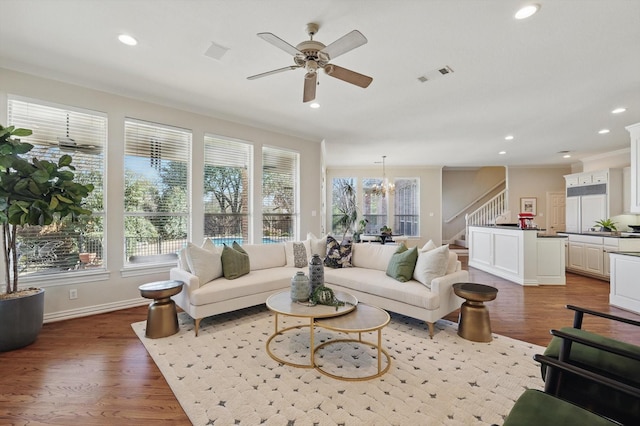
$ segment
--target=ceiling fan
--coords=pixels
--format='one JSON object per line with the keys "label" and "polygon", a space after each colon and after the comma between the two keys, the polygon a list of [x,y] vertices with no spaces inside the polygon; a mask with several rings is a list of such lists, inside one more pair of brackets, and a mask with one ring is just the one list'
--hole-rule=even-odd
{"label": "ceiling fan", "polygon": [[339,56],[367,43],[367,39],[355,29],[327,46],[320,42],[313,40],[313,36],[318,32],[319,26],[314,23],[308,23],[307,30],[310,40],[301,42],[295,47],[273,34],[268,32],[256,34],[262,39],[292,55],[295,65],[289,66],[247,77],[251,80],[294,69],[303,68],[307,71],[305,75],[304,83],[303,102],[308,102],[315,99],[318,74],[318,69],[323,69],[327,75],[364,88],[368,87],[373,78],[330,63],[329,62]]}

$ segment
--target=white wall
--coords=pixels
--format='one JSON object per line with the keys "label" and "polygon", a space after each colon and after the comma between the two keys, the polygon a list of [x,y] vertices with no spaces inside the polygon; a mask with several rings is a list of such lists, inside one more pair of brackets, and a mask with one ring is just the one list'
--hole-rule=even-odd
{"label": "white wall", "polygon": [[[168,268],[129,268],[124,265],[123,242],[123,192],[124,118],[129,117],[190,129],[193,135],[193,159],[192,164],[193,180],[192,215],[193,219],[192,241],[199,243],[203,240],[202,220],[203,214],[202,191],[203,149],[203,135],[207,133],[244,140],[254,145],[254,176],[261,176],[261,148],[266,145],[294,150],[300,152],[300,230],[303,237],[309,231],[317,232],[321,227],[321,163],[321,143],[302,139],[224,120],[55,81],[15,72],[0,68],[0,123],[7,124],[7,95],[15,95],[70,106],[105,112],[108,117],[108,148],[106,160],[109,172],[106,188],[106,272],[98,275],[76,273],[69,275],[64,279],[48,276],[46,282],[35,280],[25,280],[21,283],[46,287],[45,306],[45,321],[74,317],[146,303],[139,295],[138,286],[146,282],[168,279]],[[260,211],[260,178],[255,181],[253,196],[253,210]],[[77,289],[79,299],[69,300],[68,295],[70,287]],[[255,215],[254,230],[260,233],[262,228],[259,215]],[[261,235],[255,235],[259,242]]]}
{"label": "white wall", "polygon": [[[407,246],[422,246],[431,238],[437,246],[441,244],[442,228],[442,176],[440,167],[390,167],[386,166],[386,177],[392,182],[395,178],[418,178],[420,187],[420,236],[409,240]],[[325,229],[331,230],[331,219],[330,214],[332,194],[331,185],[333,178],[342,177],[353,177],[358,179],[357,193],[359,198],[358,207],[362,205],[362,192],[361,182],[362,178],[371,178],[382,177],[382,171],[381,166],[373,167],[327,168],[327,192],[326,197],[327,215]],[[389,211],[393,212],[393,206],[390,204]]]}
{"label": "white wall", "polygon": [[520,199],[535,197],[537,200],[537,216],[534,221],[540,228],[546,228],[546,192],[565,192],[565,182],[564,175],[571,173],[571,166],[547,167],[514,167],[512,166],[507,168],[508,192],[508,201],[509,209],[512,213],[512,218],[517,220],[517,215],[520,211]]}

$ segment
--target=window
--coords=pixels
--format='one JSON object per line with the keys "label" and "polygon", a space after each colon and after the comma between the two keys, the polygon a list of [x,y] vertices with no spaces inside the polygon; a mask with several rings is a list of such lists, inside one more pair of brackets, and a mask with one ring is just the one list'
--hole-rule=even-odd
{"label": "window", "polygon": [[234,240],[241,244],[250,240],[250,213],[250,196],[253,147],[249,144],[238,141],[224,139],[210,135],[205,135],[204,142],[204,236],[213,239],[215,244],[231,244]]}
{"label": "window", "polygon": [[395,180],[394,207],[394,227],[392,228],[394,233],[403,234],[409,236],[419,236],[419,223],[420,219],[419,212],[419,180],[416,178],[403,178]]}
{"label": "window", "polygon": [[125,212],[124,216],[125,236],[125,263],[155,263],[175,259],[176,252],[186,244],[189,217],[188,186],[189,153],[191,148],[191,133],[187,130],[130,119],[125,119]]}
{"label": "window", "polygon": [[332,224],[331,233],[335,235],[345,235],[352,231],[352,226],[357,220],[357,202],[356,179],[351,177],[345,178],[333,178],[332,183]]}
{"label": "window", "polygon": [[384,181],[380,178],[365,178],[363,181],[363,189],[364,195],[363,199],[362,214],[363,218],[367,220],[367,224],[364,233],[368,233],[377,234],[384,225],[388,226],[388,199],[379,194],[375,195],[373,189],[377,184],[377,188],[381,186]]}
{"label": "window", "polygon": [[18,231],[18,268],[20,277],[74,271],[89,268],[99,268],[103,267],[104,205],[104,154],[106,146],[107,128],[107,119],[105,114],[98,112],[78,109],[60,105],[45,104],[41,101],[21,99],[10,97],[8,101],[8,122],[13,126],[31,129],[33,133],[27,141],[35,146],[26,156],[52,161],[57,161],[60,156],[66,153],[72,156],[76,182],[84,184],[92,183],[95,188],[85,202],[85,206],[94,213],[90,216],[81,217],[76,221],[66,218],[47,226],[27,226]]}
{"label": "window", "polygon": [[264,146],[262,168],[263,172],[262,181],[262,208],[263,230],[263,242],[266,243],[295,240],[297,235],[297,218],[298,212],[297,201],[297,192],[299,154],[294,152]]}

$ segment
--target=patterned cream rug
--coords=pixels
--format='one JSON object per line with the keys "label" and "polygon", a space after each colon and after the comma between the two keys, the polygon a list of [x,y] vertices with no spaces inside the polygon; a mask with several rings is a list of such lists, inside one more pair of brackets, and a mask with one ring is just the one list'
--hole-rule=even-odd
{"label": "patterned cream rug", "polygon": [[[132,327],[165,377],[175,395],[194,425],[409,425],[468,425],[501,424],[520,394],[527,388],[543,389],[539,366],[531,357],[545,348],[495,334],[492,343],[473,343],[457,336],[457,324],[442,320],[436,324],[436,334],[431,341],[425,323],[393,313],[391,322],[383,331],[383,345],[391,357],[391,369],[382,377],[365,381],[343,381],[330,378],[313,369],[296,368],[275,362],[265,351],[265,343],[274,330],[274,316],[262,305],[202,320],[198,338],[194,336],[193,321],[184,313],[179,314],[180,332],[170,337],[158,339],[145,339],[145,322],[133,323]],[[334,343],[316,353],[316,361],[331,373],[341,376],[366,376],[377,372],[377,352],[363,344]],[[273,352],[284,359],[301,363],[309,362],[308,327],[290,331],[274,339],[271,346]],[[316,329],[315,344],[332,339],[350,337],[320,329]],[[281,317],[287,327],[296,324],[296,319]],[[366,340],[375,341],[376,335],[362,335]]]}

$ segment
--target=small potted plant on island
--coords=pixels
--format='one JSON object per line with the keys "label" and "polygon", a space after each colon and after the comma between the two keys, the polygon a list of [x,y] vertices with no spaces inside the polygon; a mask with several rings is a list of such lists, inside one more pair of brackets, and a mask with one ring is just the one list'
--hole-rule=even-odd
{"label": "small potted plant on island", "polygon": [[34,342],[42,328],[44,309],[44,290],[36,288],[20,289],[18,285],[18,229],[32,225],[41,226],[50,225],[56,220],[66,217],[76,218],[81,215],[88,215],[92,213],[83,207],[83,201],[95,187],[91,184],[83,185],[74,181],[74,176],[71,155],[62,155],[56,163],[35,158],[25,158],[24,154],[32,150],[34,146],[17,138],[32,135],[32,130],[0,126],[0,222],[2,226],[2,244],[6,284],[6,291],[0,294],[0,352],[11,350],[26,346]]}
{"label": "small potted plant on island", "polygon": [[608,232],[613,231],[617,231],[616,223],[614,222],[610,219],[602,219],[600,220],[595,222],[596,225],[600,226],[601,230],[601,231]]}

